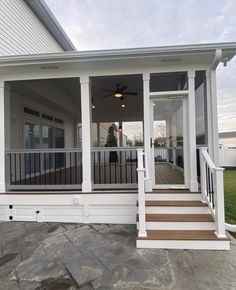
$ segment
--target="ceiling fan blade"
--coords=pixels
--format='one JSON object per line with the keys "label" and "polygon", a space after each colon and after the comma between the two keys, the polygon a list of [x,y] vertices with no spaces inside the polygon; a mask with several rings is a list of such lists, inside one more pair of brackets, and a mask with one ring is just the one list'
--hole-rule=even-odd
{"label": "ceiling fan blade", "polygon": [[124,92],[124,95],[138,95],[138,93],[132,92]]}
{"label": "ceiling fan blade", "polygon": [[103,88],[104,91],[115,93],[115,91],[113,90]]}
{"label": "ceiling fan blade", "polygon": [[127,89],[127,87],[126,86],[122,86],[119,90],[119,92],[125,92],[123,91]]}
{"label": "ceiling fan blade", "polygon": [[108,97],[112,97],[113,95],[111,93],[103,96],[101,97],[105,98]]}

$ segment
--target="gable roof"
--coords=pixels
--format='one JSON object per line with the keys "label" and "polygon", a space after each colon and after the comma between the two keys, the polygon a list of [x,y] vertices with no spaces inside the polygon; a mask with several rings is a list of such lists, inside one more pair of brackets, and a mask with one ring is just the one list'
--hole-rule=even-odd
{"label": "gable roof", "polygon": [[54,38],[64,50],[65,51],[77,51],[77,50],[59,23],[44,0],[36,0],[38,1],[32,0],[24,0],[26,4],[30,7],[33,12],[39,19],[44,25]]}

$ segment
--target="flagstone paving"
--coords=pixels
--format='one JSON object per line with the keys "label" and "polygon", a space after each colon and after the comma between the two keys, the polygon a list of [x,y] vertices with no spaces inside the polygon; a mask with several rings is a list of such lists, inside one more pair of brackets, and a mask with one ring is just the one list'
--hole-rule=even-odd
{"label": "flagstone paving", "polygon": [[231,241],[231,251],[201,251],[179,250],[136,249],[135,244],[136,227],[132,225],[96,225],[22,222],[11,222],[7,223],[0,223],[0,290],[28,290],[41,289],[48,290],[81,289],[85,290],[98,289],[108,290],[115,289],[140,290],[148,289],[179,290],[236,289],[236,241]]}

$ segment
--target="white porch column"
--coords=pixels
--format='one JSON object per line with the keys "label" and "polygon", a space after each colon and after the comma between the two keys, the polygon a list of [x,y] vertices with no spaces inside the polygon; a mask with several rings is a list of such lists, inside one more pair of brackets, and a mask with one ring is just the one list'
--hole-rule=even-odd
{"label": "white porch column", "polygon": [[188,84],[189,88],[188,103],[188,133],[189,143],[188,141],[189,149],[189,180],[189,186],[191,191],[194,192],[198,191],[197,173],[196,158],[196,124],[195,103],[195,71],[188,71]]}
{"label": "white porch column", "polygon": [[89,76],[82,76],[84,77],[80,77],[81,91],[81,109],[82,131],[82,158],[83,170],[82,191],[85,192],[91,192],[92,190],[92,172],[91,145],[91,102],[90,93]]}
{"label": "white porch column", "polygon": [[0,192],[6,192],[6,182],[7,184],[6,175],[6,156],[5,154],[6,150],[10,149],[10,91],[9,87],[7,87],[5,82],[2,80],[0,80]]}
{"label": "white porch column", "polygon": [[148,191],[152,191],[152,184],[153,174],[153,170],[151,170],[152,164],[152,155],[150,143],[151,137],[151,130],[150,125],[151,127],[150,120],[150,74],[148,73],[144,73],[143,76],[143,97],[144,117],[144,149],[147,156],[149,171],[150,172],[152,172],[151,177],[150,179],[146,181],[146,190]]}
{"label": "white porch column", "polygon": [[211,156],[214,163],[217,168],[219,164],[219,147],[218,128],[218,114],[217,99],[217,95],[216,76],[216,70],[211,70],[210,78],[211,82],[210,81],[211,87],[211,95],[210,93],[211,101],[211,117],[212,117],[211,121],[212,141],[212,154]]}
{"label": "white porch column", "polygon": [[209,154],[213,160],[213,147],[212,124],[212,110],[211,93],[211,79],[210,74],[207,70],[206,73],[206,88],[207,106],[207,138],[208,144]]}

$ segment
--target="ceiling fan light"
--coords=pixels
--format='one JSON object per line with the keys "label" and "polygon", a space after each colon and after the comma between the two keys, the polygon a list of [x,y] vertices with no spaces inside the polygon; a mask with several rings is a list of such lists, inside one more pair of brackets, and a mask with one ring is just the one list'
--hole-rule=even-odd
{"label": "ceiling fan light", "polygon": [[123,94],[119,92],[118,92],[114,93],[114,95],[115,97],[119,98],[123,97]]}

